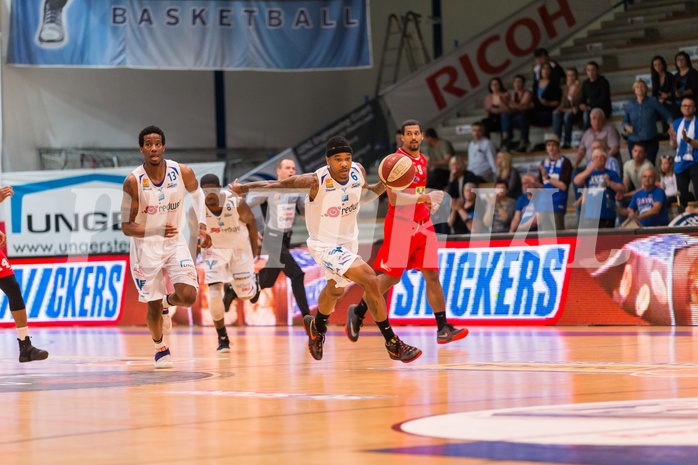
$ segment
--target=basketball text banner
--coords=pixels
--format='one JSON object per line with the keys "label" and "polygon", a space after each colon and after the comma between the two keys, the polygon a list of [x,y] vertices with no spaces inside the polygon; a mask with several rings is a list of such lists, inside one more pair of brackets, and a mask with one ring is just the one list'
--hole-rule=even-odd
{"label": "basketball text banner", "polygon": [[17,65],[40,66],[122,67],[156,69],[268,70],[315,70],[371,67],[370,27],[367,0],[278,1],[168,0],[120,0],[110,1],[72,0],[12,0],[11,8],[8,62]]}
{"label": "basketball text banner", "polygon": [[[491,78],[506,76],[527,63],[533,64],[533,53],[537,48],[544,47],[551,49],[611,9],[612,2],[605,0],[589,0],[582,2],[567,0],[541,0],[530,4],[479,35],[469,40],[460,47],[442,58],[432,62],[386,90],[382,95],[397,125],[409,118],[418,117],[423,124],[430,124],[442,114],[462,108],[464,103],[486,89]],[[528,67],[524,73],[528,77],[530,72]]]}

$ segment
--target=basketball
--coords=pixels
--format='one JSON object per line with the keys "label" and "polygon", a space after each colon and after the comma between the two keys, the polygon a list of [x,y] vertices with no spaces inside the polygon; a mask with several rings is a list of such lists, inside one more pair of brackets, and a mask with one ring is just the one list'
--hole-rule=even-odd
{"label": "basketball", "polygon": [[393,153],[384,158],[381,162],[378,169],[378,174],[381,181],[388,187],[393,190],[403,190],[412,184],[416,174],[414,165],[408,156],[397,153]]}

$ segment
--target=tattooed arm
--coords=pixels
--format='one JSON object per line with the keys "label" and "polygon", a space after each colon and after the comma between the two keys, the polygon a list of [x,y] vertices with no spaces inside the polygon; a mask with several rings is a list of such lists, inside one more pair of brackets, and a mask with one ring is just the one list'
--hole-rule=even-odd
{"label": "tattooed arm", "polygon": [[361,203],[364,204],[375,200],[380,197],[381,194],[386,191],[386,186],[380,181],[373,185],[369,185],[366,180],[366,173],[364,168],[361,164],[357,163],[357,165],[361,171],[365,181],[362,187],[363,190],[361,199]]}
{"label": "tattooed arm", "polygon": [[236,179],[233,184],[228,185],[228,190],[237,195],[245,194],[251,191],[262,190],[284,191],[290,193],[298,193],[309,194],[311,201],[314,200],[319,188],[319,183],[316,175],[312,173],[310,174],[304,174],[290,177],[282,181],[262,181],[240,184]]}

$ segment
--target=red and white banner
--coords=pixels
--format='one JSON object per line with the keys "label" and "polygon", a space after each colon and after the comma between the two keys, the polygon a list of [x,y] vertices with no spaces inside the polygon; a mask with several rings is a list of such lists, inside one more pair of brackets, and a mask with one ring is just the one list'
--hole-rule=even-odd
{"label": "red and white banner", "polygon": [[426,66],[406,79],[387,89],[382,95],[390,110],[396,124],[400,125],[406,119],[415,118],[426,124],[436,120],[440,114],[460,107],[478,91],[486,88],[490,78],[504,75],[515,70],[526,63],[533,65],[533,53],[537,48],[544,47],[550,49],[568,39],[576,32],[612,9],[612,3],[608,0],[587,0],[583,1],[559,0],[541,0],[530,4],[450,53]]}

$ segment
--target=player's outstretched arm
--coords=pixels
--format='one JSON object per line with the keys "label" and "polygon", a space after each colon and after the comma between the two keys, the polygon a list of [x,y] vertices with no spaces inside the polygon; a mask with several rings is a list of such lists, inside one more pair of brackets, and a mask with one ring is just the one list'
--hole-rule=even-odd
{"label": "player's outstretched arm", "polygon": [[281,191],[301,193],[309,193],[312,201],[317,193],[319,185],[316,174],[303,174],[290,177],[282,181],[260,181],[242,184],[236,179],[233,183],[228,185],[228,190],[233,193],[240,196],[254,190],[262,190]]}
{"label": "player's outstretched arm", "polygon": [[208,248],[211,244],[211,240],[207,233],[205,198],[205,196],[192,169],[188,165],[180,164],[181,173],[183,182],[186,189],[192,197],[192,207],[196,215],[199,225],[199,229],[198,233],[200,246],[203,248]]}
{"label": "player's outstretched arm", "polygon": [[386,186],[380,181],[373,185],[369,185],[366,179],[366,175],[365,168],[361,164],[357,163],[357,165],[361,171],[364,179],[364,184],[362,187],[363,190],[361,199],[361,203],[364,204],[375,200],[379,198],[382,193],[386,191]]}

